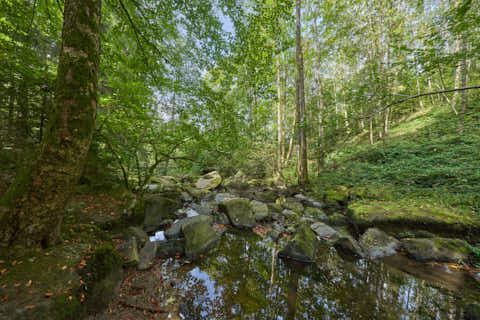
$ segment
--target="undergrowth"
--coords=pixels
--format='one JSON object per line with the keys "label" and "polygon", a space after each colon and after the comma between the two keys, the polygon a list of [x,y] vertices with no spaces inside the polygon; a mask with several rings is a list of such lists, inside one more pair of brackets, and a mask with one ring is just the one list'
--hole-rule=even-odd
{"label": "undergrowth", "polygon": [[385,143],[380,141],[371,146],[366,136],[359,142],[349,144],[330,155],[326,165],[336,164],[335,169],[323,173],[313,180],[314,187],[320,189],[334,185],[344,185],[359,190],[364,197],[373,199],[393,201],[403,200],[440,205],[474,213],[480,217],[480,105],[471,108],[466,115],[463,135],[458,133],[459,119],[448,107],[439,107],[422,114],[415,118],[392,127]]}

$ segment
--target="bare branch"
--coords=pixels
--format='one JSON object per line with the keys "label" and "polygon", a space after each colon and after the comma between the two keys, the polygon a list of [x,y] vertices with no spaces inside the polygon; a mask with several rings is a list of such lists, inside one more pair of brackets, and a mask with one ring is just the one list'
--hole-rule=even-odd
{"label": "bare branch", "polygon": [[361,117],[350,118],[353,120],[357,120],[368,119],[381,112],[395,105],[401,104],[402,103],[408,100],[430,95],[447,93],[452,92],[469,90],[474,89],[480,89],[480,86],[471,86],[467,87],[457,88],[428,92],[424,93],[410,96],[408,96],[405,98],[398,100],[379,109],[365,116]]}

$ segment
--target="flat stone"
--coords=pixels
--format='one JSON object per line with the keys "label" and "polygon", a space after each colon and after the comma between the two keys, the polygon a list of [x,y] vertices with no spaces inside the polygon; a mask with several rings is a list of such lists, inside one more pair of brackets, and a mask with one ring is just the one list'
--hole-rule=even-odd
{"label": "flat stone", "polygon": [[467,262],[470,254],[471,254],[471,249],[465,241],[459,239],[439,238],[420,238],[414,239],[406,238],[401,241],[403,249],[412,257],[417,260],[424,261],[449,262],[457,263],[461,264]]}
{"label": "flat stone", "polygon": [[138,242],[139,246],[143,246],[145,243],[149,238],[147,234],[144,230],[139,227],[135,226],[130,226],[127,231],[127,234],[131,236],[134,236]]}
{"label": "flat stone", "polygon": [[400,246],[400,242],[393,237],[378,229],[374,228],[369,228],[361,237],[359,243],[366,255],[372,259],[376,259],[396,254],[397,250]]}
{"label": "flat stone", "polygon": [[336,230],[322,222],[316,222],[310,226],[311,228],[320,239],[326,241],[330,243],[335,243],[340,237],[340,235]]}

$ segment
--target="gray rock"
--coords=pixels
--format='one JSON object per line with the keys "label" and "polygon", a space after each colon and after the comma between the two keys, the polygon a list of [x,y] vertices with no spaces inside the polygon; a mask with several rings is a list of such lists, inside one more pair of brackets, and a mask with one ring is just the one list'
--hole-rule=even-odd
{"label": "gray rock", "polygon": [[215,202],[218,203],[222,203],[228,200],[232,200],[230,199],[238,198],[234,195],[229,193],[217,193],[215,197]]}
{"label": "gray rock", "polygon": [[121,253],[124,259],[124,264],[127,265],[134,265],[138,264],[139,260],[139,256],[136,238],[134,236],[124,244],[121,250]]}
{"label": "gray rock", "polygon": [[378,229],[374,228],[369,228],[361,237],[359,243],[363,250],[366,255],[367,256],[373,259],[381,258],[387,256],[395,255],[397,250],[400,246],[400,242],[393,237]]}
{"label": "gray rock", "polygon": [[305,195],[301,194],[297,194],[293,196],[295,197],[293,198],[295,198],[301,201],[307,201],[308,199]]}
{"label": "gray rock", "polygon": [[333,244],[340,238],[340,234],[334,229],[324,223],[320,222],[317,222],[313,224],[312,223],[311,228],[320,239],[332,244]]}
{"label": "gray rock", "polygon": [[317,246],[315,234],[312,231],[308,225],[302,224],[297,228],[295,236],[288,241],[286,247],[279,252],[279,257],[286,258],[296,260],[301,262],[310,263],[314,262],[316,257],[316,250]]}
{"label": "gray rock", "polygon": [[207,215],[212,214],[213,210],[211,206],[207,205],[202,205],[194,203],[193,202],[190,206],[190,208],[202,215]]}
{"label": "gray rock", "polygon": [[178,199],[172,199],[162,196],[155,196],[145,199],[145,209],[144,230],[147,232],[152,232],[156,230],[164,224],[164,220],[168,219],[175,218],[174,212],[182,205]]}
{"label": "gray rock", "polygon": [[208,221],[200,219],[194,219],[196,220],[187,224],[182,227],[182,231],[185,237],[185,254],[188,259],[195,260],[202,254],[214,246],[218,242],[219,238],[218,234],[214,231],[212,227]]}
{"label": "gray rock", "polygon": [[214,189],[220,185],[222,181],[222,177],[216,171],[212,171],[212,172],[206,174],[199,178],[195,184],[196,189],[209,190]]}
{"label": "gray rock", "polygon": [[412,239],[408,238],[401,241],[403,249],[412,257],[417,260],[424,261],[451,262],[460,264],[468,261],[469,255],[471,254],[471,250],[468,244],[464,241],[459,239],[439,238],[420,238]]}
{"label": "gray rock", "polygon": [[285,209],[282,211],[282,215],[288,217],[295,217],[296,215],[297,214],[293,211],[288,209]]}
{"label": "gray rock", "polygon": [[137,267],[137,269],[143,271],[143,270],[147,270],[153,267],[153,261],[156,256],[157,246],[157,242],[153,242],[147,241],[145,245],[140,252],[139,257],[139,261]]}
{"label": "gray rock", "polygon": [[247,228],[251,228],[255,226],[255,218],[253,213],[250,207],[250,202],[248,199],[240,198],[236,198],[224,202],[219,205],[220,210],[225,213],[226,213],[230,221],[233,226],[242,229]]}
{"label": "gray rock", "polygon": [[350,234],[346,229],[341,228],[337,228],[338,233],[339,232],[340,236],[338,240],[334,243],[335,248],[344,252],[360,257],[364,257],[364,254],[362,249],[358,243]]}
{"label": "gray rock", "polygon": [[261,221],[266,219],[270,216],[269,212],[268,207],[265,203],[255,200],[254,200],[250,202],[250,206],[254,214],[256,222],[257,221]]}

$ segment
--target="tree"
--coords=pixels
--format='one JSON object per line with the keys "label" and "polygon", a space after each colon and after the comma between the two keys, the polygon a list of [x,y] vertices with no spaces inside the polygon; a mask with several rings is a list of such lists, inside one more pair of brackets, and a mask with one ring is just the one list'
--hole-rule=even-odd
{"label": "tree", "polygon": [[14,243],[46,247],[58,241],[65,206],[80,175],[89,149],[94,128],[97,103],[98,73],[100,49],[101,0],[65,0],[61,52],[58,67],[55,108],[50,115],[48,127],[40,149],[38,158],[18,176],[0,202],[1,243],[10,245]]}
{"label": "tree", "polygon": [[301,35],[301,0],[296,0],[296,57],[297,73],[296,96],[297,127],[298,133],[298,144],[299,146],[297,163],[298,175],[298,181],[299,185],[303,186],[308,183],[307,156],[306,128],[305,127],[306,123],[305,118],[306,113],[305,110],[305,97],[304,82],[303,57]]}

